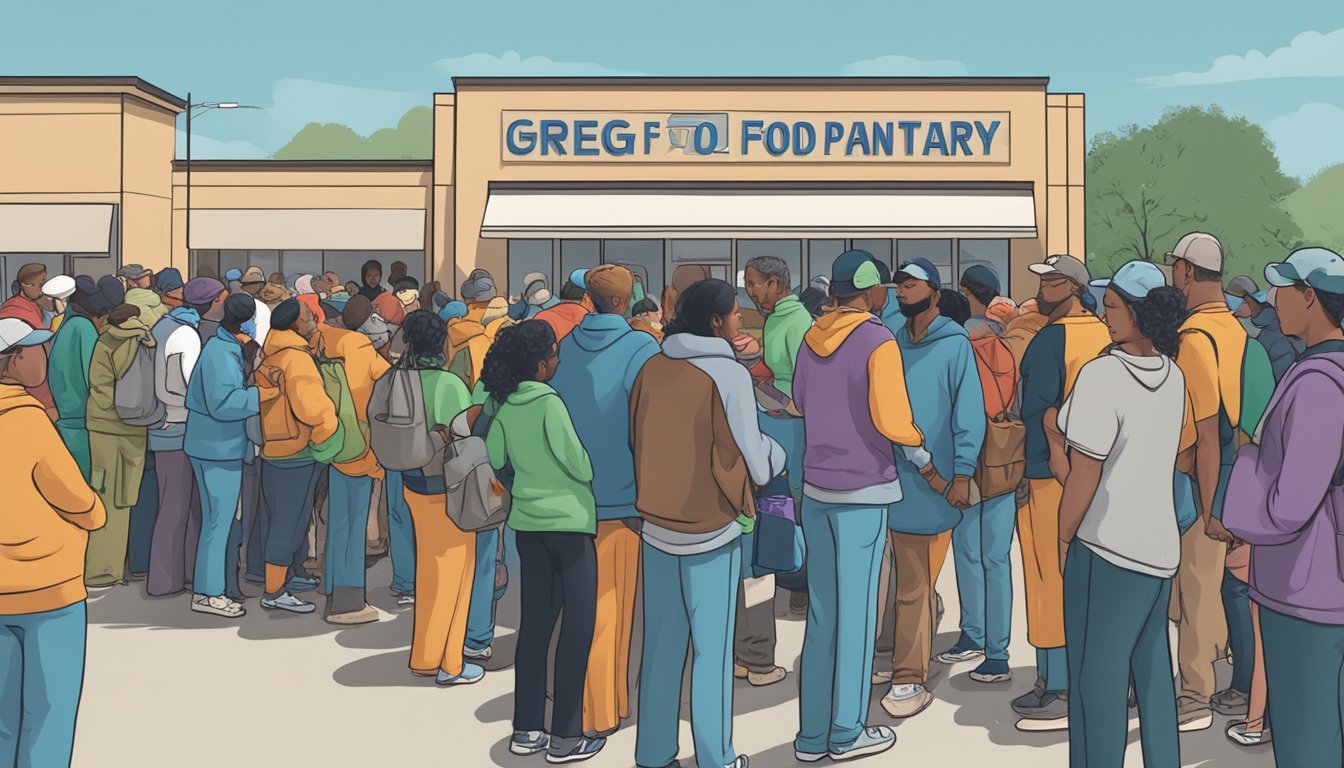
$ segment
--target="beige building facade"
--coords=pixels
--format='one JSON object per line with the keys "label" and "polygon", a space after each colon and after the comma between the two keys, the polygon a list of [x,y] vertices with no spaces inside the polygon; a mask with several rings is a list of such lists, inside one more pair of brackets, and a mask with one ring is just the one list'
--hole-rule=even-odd
{"label": "beige building facade", "polygon": [[473,269],[487,269],[510,295],[522,293],[524,276],[539,271],[558,284],[573,270],[610,262],[630,265],[654,296],[680,266],[692,265],[733,282],[753,255],[775,255],[786,260],[800,289],[845,249],[862,248],[893,265],[917,256],[933,261],[949,284],[971,263],[989,264],[1018,299],[1036,290],[1026,266],[1051,253],[1085,254],[1083,204],[1084,96],[1048,93],[1046,79],[992,78],[457,78],[452,93],[434,95],[433,159],[397,161],[193,161],[174,160],[175,119],[187,106],[183,100],[135,78],[0,78],[0,270],[7,285],[20,262],[41,261],[54,271],[99,274],[122,262],[218,273],[253,264],[288,276],[329,270],[355,281],[365,260],[403,261],[413,277],[440,281],[451,294]]}

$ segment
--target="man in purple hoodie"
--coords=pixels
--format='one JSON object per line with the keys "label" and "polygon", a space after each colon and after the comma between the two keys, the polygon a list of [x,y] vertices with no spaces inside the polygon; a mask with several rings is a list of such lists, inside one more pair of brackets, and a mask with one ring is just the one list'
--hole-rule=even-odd
{"label": "man in purple hoodie", "polygon": [[1234,465],[1224,503],[1223,523],[1231,533],[1252,546],[1250,597],[1259,605],[1276,764],[1281,768],[1344,765],[1344,728],[1340,707],[1344,696],[1344,529],[1344,333],[1344,257],[1320,247],[1294,251],[1285,262],[1266,266],[1266,277],[1273,287],[1270,302],[1278,312],[1284,334],[1300,338],[1308,345],[1278,385],[1253,444],[1242,448]]}

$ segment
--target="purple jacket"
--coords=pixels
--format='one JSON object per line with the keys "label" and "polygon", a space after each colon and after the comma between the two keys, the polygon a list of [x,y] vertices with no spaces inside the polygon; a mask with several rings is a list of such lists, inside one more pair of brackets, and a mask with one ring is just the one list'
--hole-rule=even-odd
{"label": "purple jacket", "polygon": [[1341,462],[1344,438],[1344,344],[1331,344],[1333,348],[1315,352],[1310,350],[1288,370],[1275,392],[1262,423],[1260,442],[1241,448],[1234,465],[1224,501],[1223,522],[1232,533],[1252,545],[1250,579],[1251,597],[1265,608],[1313,623],[1344,625],[1344,501],[1344,487],[1332,485]]}

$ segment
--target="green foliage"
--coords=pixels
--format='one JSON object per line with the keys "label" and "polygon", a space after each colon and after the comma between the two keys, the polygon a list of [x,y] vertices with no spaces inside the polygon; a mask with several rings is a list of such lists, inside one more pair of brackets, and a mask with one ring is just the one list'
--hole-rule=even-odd
{"label": "green foliage", "polygon": [[1261,274],[1265,263],[1282,258],[1287,250],[1300,244],[1303,232],[1283,208],[1284,201],[1299,185],[1284,173],[1262,128],[1242,118],[1225,115],[1219,108],[1186,107],[1169,111],[1156,124],[1145,127],[1131,126],[1117,133],[1101,133],[1094,138],[1087,165],[1087,232],[1090,266],[1094,275],[1106,276],[1132,258],[1159,262],[1182,235],[1190,231],[1206,231],[1218,236],[1225,248],[1225,274]]}
{"label": "green foliage", "polygon": [[432,157],[432,110],[428,107],[415,107],[402,116],[395,128],[380,129],[368,137],[361,136],[345,125],[333,123],[310,123],[302,129],[283,147],[274,154],[275,159],[320,159],[343,160],[396,159],[428,159]]}
{"label": "green foliage", "polygon": [[1302,230],[1304,245],[1326,247],[1344,254],[1344,163],[1323,170],[1302,187],[1288,196],[1283,206]]}

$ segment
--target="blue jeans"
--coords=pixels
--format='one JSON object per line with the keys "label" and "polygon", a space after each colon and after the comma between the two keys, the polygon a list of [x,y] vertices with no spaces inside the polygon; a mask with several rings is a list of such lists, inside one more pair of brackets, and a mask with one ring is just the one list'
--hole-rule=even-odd
{"label": "blue jeans", "polygon": [[689,645],[691,652],[690,718],[697,768],[720,768],[737,760],[732,744],[732,650],[738,580],[741,575],[741,548],[736,541],[711,551],[689,556],[673,556],[646,543],[641,547],[644,588],[644,640],[638,696],[640,720],[636,736],[636,765],[660,768],[673,762],[677,757],[682,683]]}
{"label": "blue jeans", "polygon": [[365,586],[365,548],[369,509],[373,486],[372,478],[365,476],[350,477],[333,468],[328,473],[328,507],[322,589],[324,594],[331,595],[333,587],[347,587],[363,590]]}
{"label": "blue jeans", "polygon": [[1010,563],[1010,553],[1016,519],[1015,494],[1009,493],[985,500],[979,505],[963,510],[961,521],[953,530],[952,539],[953,554],[960,605],[960,631],[976,648],[983,648],[987,659],[1005,661],[1009,658],[1008,651],[1012,611],[1012,583]]}
{"label": "blue jeans", "polygon": [[1250,612],[1249,587],[1247,583],[1235,578],[1230,572],[1226,572],[1220,589],[1228,628],[1229,644],[1233,654],[1233,670],[1229,688],[1249,695],[1254,667],[1255,641]]}
{"label": "blue jeans", "polygon": [[501,532],[498,527],[476,532],[475,565],[467,624],[465,645],[469,650],[480,651],[492,645],[495,631],[494,591],[496,558]]}
{"label": "blue jeans", "polygon": [[1172,580],[1139,573],[1112,564],[1097,555],[1082,542],[1075,540],[1068,550],[1064,575],[1065,632],[1069,671],[1069,731],[1070,765],[1076,768],[1122,768],[1127,743],[1128,691],[1132,680],[1141,720],[1140,734],[1143,763],[1146,768],[1180,768],[1175,699],[1167,616]]}
{"label": "blue jeans", "polygon": [[385,474],[384,487],[386,496],[389,534],[389,553],[393,570],[391,590],[406,595],[415,595],[415,580],[416,558],[414,528],[409,508],[405,500],[402,476],[400,472],[388,470]]}
{"label": "blue jeans", "polygon": [[836,505],[804,498],[801,520],[808,551],[809,568],[808,585],[809,605],[800,667],[800,729],[795,742],[795,750],[815,755],[851,745],[864,730],[869,703],[877,612],[877,585],[887,528],[887,506]]}
{"label": "blue jeans", "polygon": [[761,432],[775,440],[786,452],[786,463],[787,479],[790,495],[795,499],[795,503],[801,506],[803,481],[803,468],[804,436],[803,419],[790,417],[776,417],[763,413],[759,413],[759,425]]}
{"label": "blue jeans", "polygon": [[145,575],[150,569],[150,553],[154,529],[158,515],[160,502],[156,466],[155,451],[147,451],[137,504],[131,508],[130,513],[127,555],[129,572]]}
{"label": "blue jeans", "polygon": [[1269,711],[1273,718],[1273,749],[1277,768],[1310,768],[1344,764],[1344,724],[1340,721],[1344,706],[1344,626],[1317,624],[1276,612],[1261,605],[1259,612],[1261,635],[1265,659]]}
{"label": "blue jeans", "polygon": [[70,765],[76,721],[84,674],[87,625],[86,604],[82,600],[64,608],[31,614],[0,615],[0,688],[4,693],[0,700],[0,765],[22,768],[53,768]]}
{"label": "blue jeans", "polygon": [[238,506],[242,480],[242,461],[217,461],[192,458],[190,460],[198,489],[202,518],[196,558],[193,591],[197,594],[216,597],[226,592],[226,572],[229,560],[227,552],[229,538]]}

